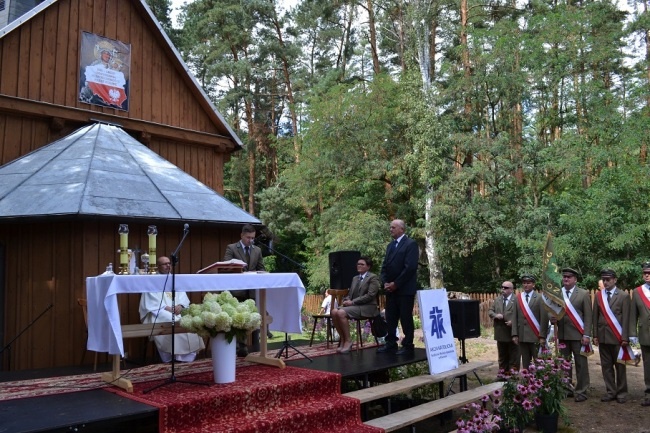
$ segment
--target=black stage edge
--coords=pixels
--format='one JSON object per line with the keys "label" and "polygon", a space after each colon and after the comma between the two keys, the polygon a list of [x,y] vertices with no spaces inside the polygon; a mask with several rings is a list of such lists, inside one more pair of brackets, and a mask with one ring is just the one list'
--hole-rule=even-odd
{"label": "black stage edge", "polygon": [[124,398],[102,389],[88,391],[4,401],[0,403],[0,432],[6,433],[45,432],[83,432],[106,433],[123,432],[158,433],[158,408]]}
{"label": "black stage edge", "polygon": [[426,353],[425,349],[416,348],[412,354],[402,355],[398,355],[390,353],[376,353],[377,347],[371,347],[366,349],[352,350],[348,353],[344,354],[335,354],[311,358],[314,362],[302,359],[286,360],[285,362],[287,366],[299,367],[321,371],[337,373],[341,374],[343,379],[362,380],[362,387],[368,387],[372,376],[387,371],[388,369],[398,367],[423,361],[427,361]]}
{"label": "black stage edge", "polygon": [[[158,408],[125,398],[102,389],[93,390],[13,400],[0,401],[0,433],[64,432],[99,433],[127,432],[144,433],[158,433]],[[376,345],[344,354],[337,354],[315,357],[310,361],[303,358],[289,359],[285,361],[288,366],[298,367],[341,374],[343,379],[356,380],[363,388],[374,382],[373,377],[385,373],[388,369],[427,360],[425,349],[415,349],[414,354],[404,355],[376,353]],[[65,375],[64,370],[49,370],[49,376],[45,372],[31,371],[2,372],[0,376],[1,381],[32,379],[37,377],[51,377]],[[80,374],[80,369],[70,368],[67,374]]]}

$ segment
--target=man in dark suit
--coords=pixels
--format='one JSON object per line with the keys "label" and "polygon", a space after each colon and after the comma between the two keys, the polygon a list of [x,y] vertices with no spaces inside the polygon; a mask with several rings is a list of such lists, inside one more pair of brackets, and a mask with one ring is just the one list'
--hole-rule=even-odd
{"label": "man in dark suit", "polygon": [[635,289],[632,296],[630,318],[630,341],[641,346],[641,356],[643,364],[645,392],[645,397],[640,404],[645,407],[650,407],[650,262],[646,262],[642,266],[644,284]]}
{"label": "man in dark suit", "polygon": [[497,342],[497,346],[499,370],[506,372],[519,368],[519,353],[518,346],[513,341],[513,321],[516,309],[514,292],[514,284],[510,281],[504,281],[501,285],[501,296],[496,297],[489,310],[488,316],[493,320],[494,338]]}
{"label": "man in dark suit", "polygon": [[545,340],[548,330],[548,317],[541,297],[535,290],[535,278],[529,275],[525,275],[521,278],[524,291],[516,296],[516,308],[512,326],[512,334],[513,342],[518,345],[523,368],[528,368],[531,362],[537,358],[540,344],[545,344]]}
{"label": "man in dark suit", "polygon": [[263,261],[261,249],[253,244],[256,234],[256,229],[248,223],[242,227],[241,237],[240,241],[227,246],[224,258],[225,261],[233,259],[233,258],[241,260],[247,263],[246,270],[249,271],[265,271],[265,267]]}
{"label": "man in dark suit", "polygon": [[[393,241],[387,246],[386,253],[381,270],[381,276],[386,294],[386,301],[385,314],[388,327],[388,332],[385,345],[377,350],[378,353],[412,354],[414,350],[414,334],[413,309],[417,285],[417,271],[419,252],[417,242],[405,235],[405,222],[396,219],[390,223],[390,231]],[[398,351],[397,340],[397,330],[398,322],[401,323],[403,333],[402,346]]]}
{"label": "man in dark suit", "polygon": [[601,399],[604,403],[616,399],[618,403],[626,403],[627,397],[626,364],[617,362],[620,347],[626,348],[629,344],[630,296],[626,293],[620,291],[616,286],[617,280],[615,271],[609,269],[605,269],[600,272],[604,288],[597,293],[593,308],[594,345],[599,346],[601,369],[605,383],[606,393]]}
{"label": "man in dark suit", "polygon": [[[234,258],[247,262],[246,271],[265,271],[261,249],[253,244],[256,234],[256,230],[251,224],[245,224],[242,228],[240,241],[232,244],[227,245],[226,251],[224,257],[225,262]],[[232,291],[233,296],[242,301],[250,298],[255,299],[254,293],[247,290],[241,290],[237,291]],[[249,353],[245,343],[237,340],[237,356],[245,356]],[[253,331],[252,337],[253,347],[253,351],[259,347],[259,331]]]}
{"label": "man in dark suit", "polygon": [[[589,292],[576,286],[579,273],[571,268],[563,268],[562,273],[563,286],[561,290],[565,301],[565,314],[559,321],[551,315],[551,323],[558,325],[557,329],[559,342],[565,346],[560,350],[563,357],[568,361],[575,360],[576,382],[574,389],[575,401],[582,402],[587,400],[587,391],[590,383],[588,363],[587,357],[581,354],[582,347],[590,345],[591,341],[590,335],[592,328],[593,312],[591,298]],[[569,371],[570,379],[573,372]]]}

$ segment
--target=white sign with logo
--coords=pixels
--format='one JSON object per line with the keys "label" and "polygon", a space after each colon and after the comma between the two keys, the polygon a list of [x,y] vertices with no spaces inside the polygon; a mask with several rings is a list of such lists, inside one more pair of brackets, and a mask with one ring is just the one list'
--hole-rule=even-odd
{"label": "white sign with logo", "polygon": [[446,289],[442,289],[437,289],[421,290],[417,292],[419,307],[419,312],[421,320],[426,351],[429,365],[430,374],[436,374],[454,369],[458,367],[458,358],[452,328]]}

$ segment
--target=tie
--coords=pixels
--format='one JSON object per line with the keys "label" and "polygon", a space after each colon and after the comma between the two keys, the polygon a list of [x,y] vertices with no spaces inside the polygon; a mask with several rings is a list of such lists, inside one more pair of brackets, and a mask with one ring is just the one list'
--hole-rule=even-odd
{"label": "tie", "polygon": [[363,285],[362,284],[362,282],[364,278],[365,277],[361,276],[359,278],[359,286]]}
{"label": "tie", "polygon": [[611,299],[611,293],[612,292],[608,291],[606,292],[607,296],[608,304]]}
{"label": "tie", "polygon": [[505,296],[503,299],[503,303],[504,311],[507,305],[507,299]]}
{"label": "tie", "polygon": [[566,290],[566,295],[568,299],[570,296],[570,290]]}
{"label": "tie", "polygon": [[529,301],[529,295],[527,292],[525,299],[526,297],[526,302],[528,305]]}
{"label": "tie", "polygon": [[245,247],[246,261],[249,266],[250,264],[250,247],[248,246]]}
{"label": "tie", "polygon": [[396,248],[398,243],[397,240],[395,240],[391,242],[390,249],[389,253],[393,253],[394,252]]}

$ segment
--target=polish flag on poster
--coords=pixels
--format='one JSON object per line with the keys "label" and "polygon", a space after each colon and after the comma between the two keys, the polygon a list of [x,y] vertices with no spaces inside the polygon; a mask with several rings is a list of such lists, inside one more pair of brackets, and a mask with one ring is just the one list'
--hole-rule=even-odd
{"label": "polish flag on poster", "polygon": [[107,104],[120,107],[127,98],[125,90],[126,80],[124,75],[121,71],[107,68],[102,64],[97,64],[86,67],[85,76],[87,84],[94,94],[98,96]]}

